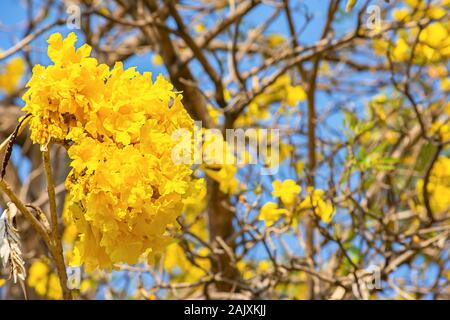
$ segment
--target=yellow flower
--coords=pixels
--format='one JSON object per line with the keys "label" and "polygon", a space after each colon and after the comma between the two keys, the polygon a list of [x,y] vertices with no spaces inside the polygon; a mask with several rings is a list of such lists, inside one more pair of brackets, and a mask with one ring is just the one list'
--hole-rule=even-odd
{"label": "yellow flower", "polygon": [[266,38],[267,44],[268,44],[270,48],[276,48],[283,44],[285,44],[287,41],[285,36],[281,34],[271,34]]}
{"label": "yellow flower", "polygon": [[243,260],[241,260],[236,263],[236,266],[241,275],[244,280],[248,280],[255,277],[255,271],[254,267],[250,265],[250,264]]}
{"label": "yellow flower", "polygon": [[249,104],[244,113],[240,115],[236,122],[236,126],[250,126],[254,123],[261,120],[267,120],[270,116],[269,108],[271,104],[281,102],[282,107],[286,105],[292,107],[297,105],[300,102],[306,99],[306,94],[304,90],[301,86],[293,86],[291,77],[287,74],[283,74],[262,93],[255,97]]}
{"label": "yellow flower", "polygon": [[204,24],[203,23],[199,23],[194,26],[194,30],[198,33],[199,33],[203,32],[206,28]]}
{"label": "yellow flower", "polygon": [[71,160],[72,170],[65,181],[68,192],[67,217],[68,223],[64,238],[71,242],[76,236],[76,242],[68,256],[72,265],[83,264],[88,272],[98,267],[110,270],[117,262],[133,264],[145,257],[151,264],[155,257],[161,254],[171,238],[165,230],[170,226],[177,225],[176,220],[183,210],[184,202],[193,192],[190,163],[176,163],[172,158],[172,149],[178,144],[171,136],[176,130],[181,129],[193,132],[194,124],[181,102],[182,96],[173,90],[173,85],[159,75],[153,83],[149,73],[140,74],[133,67],[125,70],[119,61],[112,69],[90,57],[90,47],[85,45],[75,50],[76,35],[72,32],[64,40],[59,33],[50,36],[48,54],[54,64],[47,67],[35,66],[24,97],[26,103],[24,110],[32,114],[30,122],[31,138],[35,143],[44,144],[63,140],[70,143],[68,154]]}
{"label": "yellow flower", "polygon": [[198,214],[202,212],[206,206],[206,196],[207,194],[206,183],[204,179],[199,179],[189,186],[193,189],[188,192],[189,196],[183,200],[184,206],[183,212],[184,212],[189,216]]}
{"label": "yellow flower", "polygon": [[357,2],[357,0],[348,0],[346,4],[345,10],[346,12],[350,12],[356,4]]}
{"label": "yellow flower", "polygon": [[7,64],[0,68],[0,90],[2,90],[9,94],[13,93],[17,88],[20,81],[25,72],[25,62],[21,57],[17,57],[10,60]]}
{"label": "yellow flower", "polygon": [[258,263],[258,268],[257,266],[258,273],[262,273],[268,271],[270,269],[271,263],[269,261],[263,260]]}
{"label": "yellow flower", "polygon": [[152,65],[159,66],[163,64],[163,58],[158,54],[154,54],[152,58],[152,62],[154,64]]}
{"label": "yellow flower", "polygon": [[300,160],[295,163],[295,169],[297,173],[299,176],[303,174],[305,166],[305,163],[302,161]]}
{"label": "yellow flower", "polygon": [[48,286],[47,295],[49,299],[56,300],[61,300],[62,298],[62,292],[60,284],[58,275],[56,273],[52,273],[49,275],[48,282]]}
{"label": "yellow flower", "polygon": [[279,197],[284,205],[287,206],[294,204],[296,197],[301,191],[301,187],[295,183],[295,181],[291,179],[287,179],[282,182],[279,180],[274,181],[272,184],[273,190],[272,195],[276,197]]}
{"label": "yellow flower", "polygon": [[51,272],[50,268],[46,262],[43,259],[34,261],[29,269],[28,273],[27,284],[36,291],[37,294],[45,298],[51,299],[58,300],[62,299],[62,292],[60,284],[59,279],[56,273]]}
{"label": "yellow flower", "polygon": [[425,45],[421,46],[422,52],[428,59],[432,61],[440,59],[442,57],[450,57],[450,38],[449,40],[450,28],[449,30],[450,25],[446,25],[443,23],[433,23],[426,27],[420,34],[419,40]]}
{"label": "yellow flower", "polygon": [[406,41],[405,39],[401,38],[397,41],[396,45],[393,50],[392,55],[394,60],[397,61],[405,61],[409,58],[410,52],[410,46]]}
{"label": "yellow flower", "polygon": [[74,63],[79,63],[82,59],[87,57],[90,55],[91,49],[90,45],[85,44],[79,48],[80,49],[75,50],[74,45],[77,39],[76,35],[72,32],[63,40],[61,33],[55,33],[50,36],[47,42],[48,42],[49,46],[47,51],[49,58],[53,61],[55,65],[60,65],[62,66]]}
{"label": "yellow flower", "polygon": [[406,21],[406,19],[410,14],[409,10],[405,8],[401,8],[399,9],[395,9],[393,12],[393,18],[397,21]]}
{"label": "yellow flower", "polygon": [[267,120],[270,116],[269,109],[268,111],[267,105],[261,105],[258,103],[258,99],[254,100],[256,101],[250,103],[243,114],[237,119],[237,121],[236,125],[239,126],[250,126],[254,123],[260,120]]}
{"label": "yellow flower", "polygon": [[300,102],[305,100],[307,96],[304,90],[301,86],[288,86],[287,89],[287,104],[292,107],[297,105]]}
{"label": "yellow flower", "polygon": [[220,170],[216,171],[217,170],[204,169],[208,176],[209,176],[216,181],[219,182],[219,187],[222,192],[228,194],[235,194],[238,190],[239,182],[236,178],[235,175],[237,171],[237,167],[233,165],[225,165],[221,166]]}
{"label": "yellow flower", "polygon": [[324,195],[324,191],[320,189],[314,189],[310,187],[308,189],[308,193],[305,199],[299,204],[299,209],[312,209],[321,219],[323,221],[327,223],[331,222],[335,209],[330,201],[324,201],[323,199]]}
{"label": "yellow flower", "polygon": [[405,2],[409,7],[414,8],[418,8],[416,9],[423,8],[424,4],[426,3],[421,0],[405,0]]}
{"label": "yellow flower", "polygon": [[382,39],[376,38],[377,39],[373,39],[372,46],[373,44],[374,52],[378,55],[382,55],[386,54],[386,52],[389,46],[389,43],[386,41]]}
{"label": "yellow flower", "polygon": [[[437,216],[444,214],[449,211],[450,205],[450,198],[444,195],[450,194],[450,158],[445,156],[440,156],[434,165],[431,173],[427,189],[429,194],[430,200],[430,204],[433,211]],[[424,182],[421,178],[417,183],[416,187],[419,194],[419,197],[423,203],[422,193]]]}
{"label": "yellow flower", "polygon": [[85,294],[90,291],[94,289],[95,287],[95,283],[93,280],[87,279],[85,279],[81,281],[80,286],[80,292],[83,294]]}
{"label": "yellow flower", "polygon": [[443,91],[450,91],[450,78],[446,78],[441,80],[440,89]]}
{"label": "yellow flower", "polygon": [[207,110],[212,120],[215,125],[219,124],[220,117],[222,116],[222,112],[212,106],[213,105],[208,104],[207,106]]}
{"label": "yellow flower", "polygon": [[207,257],[208,249],[202,247],[196,254],[195,265],[186,257],[186,253],[182,247],[178,243],[174,243],[168,246],[164,258],[164,269],[170,273],[174,281],[185,282],[195,282],[206,276],[206,271],[211,267],[209,259]]}
{"label": "yellow flower", "polygon": [[446,12],[445,9],[438,7],[433,6],[428,9],[427,14],[431,19],[436,19],[436,20],[440,19],[445,16]]}
{"label": "yellow flower", "polygon": [[280,219],[280,217],[289,215],[289,211],[286,209],[279,208],[277,204],[272,202],[268,202],[262,206],[259,214],[258,219],[265,222],[268,227],[272,226],[272,225]]}
{"label": "yellow flower", "polygon": [[203,147],[202,146],[203,154],[204,170],[207,175],[219,183],[219,187],[222,192],[228,194],[235,194],[238,190],[239,182],[236,177],[237,170],[236,163],[236,159],[235,155],[231,153],[229,146],[220,133],[215,134],[213,131],[205,131]]}

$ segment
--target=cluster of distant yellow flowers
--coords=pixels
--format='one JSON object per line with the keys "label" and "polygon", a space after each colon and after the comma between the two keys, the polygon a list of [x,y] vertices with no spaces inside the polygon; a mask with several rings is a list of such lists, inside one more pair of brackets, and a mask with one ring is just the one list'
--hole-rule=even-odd
{"label": "cluster of distant yellow flowers", "polygon": [[38,295],[49,299],[58,300],[62,299],[62,291],[59,280],[58,275],[52,271],[49,265],[45,259],[39,259],[32,263],[29,269],[29,275],[27,278],[27,283],[30,287],[34,289]]}
{"label": "cluster of distant yellow flowers", "polygon": [[176,221],[195,186],[189,164],[175,164],[170,155],[177,142],[171,137],[174,131],[183,128],[192,132],[194,123],[181,103],[181,95],[173,91],[173,86],[160,75],[153,83],[150,73],[139,74],[134,68],[123,69],[122,63],[116,63],[113,70],[90,56],[91,47],[86,44],[75,50],[76,35],[72,32],[64,40],[58,32],[49,37],[48,55],[53,62],[49,67],[35,66],[23,98],[26,104],[23,110],[32,115],[30,123],[32,141],[45,146],[51,142],[63,143],[67,146],[72,169],[66,181],[69,217],[75,225],[79,235],[71,256],[71,265],[83,264],[88,272],[96,267],[111,269],[117,263],[137,263],[143,256],[150,262],[162,251],[171,240],[166,228],[177,225]]}
{"label": "cluster of distant yellow flowers", "polygon": [[[427,190],[430,196],[430,204],[433,211],[438,218],[450,210],[450,197],[446,196],[450,194],[450,158],[445,156],[440,156],[437,160],[432,169],[428,185],[427,186]],[[416,187],[420,195],[421,195],[424,187],[424,180],[420,179],[417,183]],[[423,208],[423,206],[419,206],[417,209]],[[421,200],[422,204],[423,202],[422,196]]]}
{"label": "cluster of distant yellow flowers", "polygon": [[272,184],[272,196],[281,200],[282,207],[280,207],[278,203],[272,202],[268,202],[263,205],[259,214],[259,219],[265,221],[267,226],[271,226],[282,218],[285,218],[287,222],[294,221],[291,219],[296,218],[293,213],[300,213],[301,211],[310,210],[324,222],[329,223],[332,219],[335,209],[330,200],[324,200],[325,192],[320,189],[315,189],[309,186],[307,189],[306,195],[302,197],[301,194],[302,189],[293,179],[288,179],[283,181],[275,180]]}
{"label": "cluster of distant yellow flowers", "polygon": [[20,57],[15,57],[10,60],[4,65],[0,67],[0,91],[4,91],[7,94],[12,94],[16,90],[21,79],[25,72],[25,64],[24,60]]}
{"label": "cluster of distant yellow flowers", "polygon": [[[42,257],[32,262],[29,268],[28,273],[27,282],[28,286],[34,289],[36,294],[46,299],[56,300],[60,300],[64,297],[62,291],[58,276],[52,269],[50,263],[46,257]],[[87,294],[94,284],[95,284],[92,279],[80,279],[79,290],[81,294]],[[73,280],[78,281],[78,278]]]}
{"label": "cluster of distant yellow flowers", "polygon": [[[294,85],[293,80],[289,74],[283,74],[260,94],[256,96],[253,100],[249,102],[248,106],[240,116],[236,119],[235,124],[236,127],[248,127],[253,126],[260,121],[266,120],[270,118],[270,108],[274,103],[279,103],[282,110],[294,109],[299,103],[306,100],[307,96],[305,91],[301,85]],[[223,121],[223,111],[208,104],[208,112],[214,123],[217,124]],[[232,94],[227,88],[224,91],[224,97],[226,101],[230,101]]]}
{"label": "cluster of distant yellow flowers", "polygon": [[397,38],[392,45],[386,39],[378,39],[374,40],[374,47],[376,52],[384,55],[387,49],[393,61],[400,62],[408,62],[413,55],[413,62],[417,64],[434,63],[450,57],[450,23],[448,19],[444,19],[450,8],[450,1],[444,0],[433,2],[429,4],[425,1],[413,0],[404,0],[405,6],[397,9],[393,11],[393,19],[401,23],[406,23],[426,18],[434,21],[422,29],[418,26],[400,31]]}

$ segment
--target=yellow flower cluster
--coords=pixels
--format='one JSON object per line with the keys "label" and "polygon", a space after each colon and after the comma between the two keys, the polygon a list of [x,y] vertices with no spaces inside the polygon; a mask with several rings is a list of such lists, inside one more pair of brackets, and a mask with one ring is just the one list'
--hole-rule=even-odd
{"label": "yellow flower cluster", "polygon": [[12,59],[6,64],[0,68],[0,89],[9,94],[13,93],[17,88],[20,81],[25,72],[25,63],[23,59],[19,57]]}
{"label": "yellow flower cluster", "polygon": [[[34,289],[37,295],[46,299],[56,300],[60,300],[63,298],[59,278],[57,274],[51,270],[50,266],[45,257],[33,262],[30,267],[28,273],[27,282],[28,286]],[[83,279],[80,284],[79,291],[84,294],[90,291],[93,287],[94,282],[90,279]]]}
{"label": "yellow flower cluster", "polygon": [[209,250],[204,247],[195,252],[193,259],[194,263],[186,257],[186,253],[182,246],[181,246],[175,242],[167,247],[164,260],[164,269],[171,275],[171,279],[176,282],[194,282],[204,278],[212,266],[208,257]]}
{"label": "yellow flower cluster", "polygon": [[60,284],[59,279],[56,273],[52,272],[48,264],[42,259],[34,261],[28,271],[29,275],[27,279],[27,283],[29,287],[33,288],[39,296],[50,299],[54,300],[58,300],[62,299],[62,290]]}
{"label": "yellow flower cluster", "polygon": [[277,180],[272,183],[273,189],[272,195],[276,197],[279,197],[284,205],[288,207],[295,203],[296,197],[301,191],[301,187],[297,185],[295,181],[291,179],[288,179],[282,182],[278,180]]}
{"label": "yellow flower cluster", "polygon": [[288,179],[283,181],[275,180],[272,184],[273,189],[272,196],[280,199],[285,208],[279,208],[278,204],[271,202],[265,203],[261,208],[258,218],[260,220],[265,221],[266,225],[269,227],[276,223],[281,217],[292,218],[292,211],[313,210],[316,215],[323,221],[327,223],[331,222],[335,209],[330,201],[325,201],[324,196],[325,194],[323,190],[310,187],[307,188],[307,194],[302,201],[299,201],[300,197],[301,188],[293,179]]}
{"label": "yellow flower cluster", "polygon": [[268,46],[272,49],[279,49],[281,45],[283,45],[287,43],[287,40],[285,36],[281,34],[275,33],[271,33],[273,34],[268,35],[265,40],[266,41]]}
{"label": "yellow flower cluster", "polygon": [[307,191],[308,193],[304,200],[299,204],[299,209],[312,209],[315,214],[319,216],[321,220],[327,223],[331,222],[335,209],[330,201],[323,200],[325,193],[322,189],[316,189],[309,187]]}
{"label": "yellow flower cluster", "polygon": [[47,67],[35,66],[24,97],[26,105],[23,109],[32,115],[30,124],[32,141],[44,145],[52,141],[63,141],[70,146],[68,150],[72,168],[65,184],[69,192],[69,214],[76,226],[79,236],[72,255],[71,265],[84,264],[88,272],[97,267],[111,269],[117,262],[136,263],[143,255],[151,264],[156,254],[160,254],[171,238],[167,233],[167,227],[174,225],[183,208],[183,202],[193,189],[190,164],[176,164],[172,159],[172,150],[179,141],[172,139],[172,133],[179,129],[186,129],[192,133],[195,125],[181,103],[181,95],[173,91],[173,86],[160,75],[153,84],[150,73],[139,74],[134,68],[124,70],[121,63],[116,63],[112,70],[89,56],[91,49],[87,44],[75,49],[76,35],[72,33],[65,40],[58,32],[49,38],[48,54],[54,64]]}
{"label": "yellow flower cluster", "polygon": [[[440,156],[434,165],[432,170],[427,188],[430,198],[430,204],[433,211],[437,216],[444,214],[450,209],[450,197],[446,196],[450,194],[450,157]],[[422,178],[417,182],[417,186],[416,186],[421,198],[424,182]]]}
{"label": "yellow flower cluster", "polygon": [[287,209],[279,208],[277,204],[273,202],[266,202],[261,208],[259,216],[259,220],[265,221],[266,225],[269,227],[276,223],[282,216],[287,216],[290,214],[288,210]]}
{"label": "yellow flower cluster", "polygon": [[292,84],[292,79],[287,73],[281,76],[261,94],[251,101],[246,110],[236,121],[236,126],[249,126],[260,120],[267,120],[270,116],[269,108],[272,103],[280,103],[284,106],[295,107],[300,102],[306,100],[307,96],[302,86]]}
{"label": "yellow flower cluster", "polygon": [[203,168],[204,172],[212,179],[219,183],[219,188],[223,193],[232,195],[237,193],[239,190],[239,182],[236,176],[238,169],[236,165],[237,159],[235,155],[230,150],[228,143],[223,138],[222,134],[215,134],[214,131],[206,131],[203,137],[204,141],[203,146],[203,155],[202,155],[204,163]]}
{"label": "yellow flower cluster", "polygon": [[[392,49],[391,55],[394,61],[402,62],[409,61],[411,54],[411,48],[415,49],[413,62],[419,64],[444,60],[450,58],[450,24],[448,20],[442,19],[448,11],[450,4],[447,0],[433,2],[433,5],[427,5],[426,1],[406,0],[406,6],[394,10],[393,14],[393,18],[398,21],[405,23],[412,21],[416,21],[426,17],[435,21],[428,25],[422,30],[417,27],[406,30],[402,30]],[[388,41],[379,39],[374,42],[376,52],[382,54],[389,46]],[[414,46],[412,45],[418,37],[418,44]]]}
{"label": "yellow flower cluster", "polygon": [[[195,282],[205,277],[210,269],[211,265],[208,256],[208,248],[200,246],[190,249],[194,253],[193,257],[188,258],[184,249],[179,243],[175,242],[169,245],[165,251],[163,262],[164,266],[164,270],[168,273],[171,282]],[[194,189],[190,196],[184,201],[183,218],[183,225],[191,234],[205,242],[208,242],[209,237],[207,225],[207,219],[203,213],[206,207],[206,184],[204,179],[197,179],[194,185]]]}

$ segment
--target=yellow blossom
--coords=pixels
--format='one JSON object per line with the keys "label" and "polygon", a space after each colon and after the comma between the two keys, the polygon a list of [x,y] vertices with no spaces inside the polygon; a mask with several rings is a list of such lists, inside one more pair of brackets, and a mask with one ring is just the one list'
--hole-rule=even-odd
{"label": "yellow blossom", "polygon": [[[437,216],[441,215],[448,211],[450,207],[450,198],[444,195],[450,195],[450,158],[445,156],[440,156],[434,165],[432,170],[427,188],[429,194],[430,200],[430,204],[433,211]],[[420,179],[417,183],[416,187],[420,198],[423,203],[422,191],[423,191],[424,180]]]}
{"label": "yellow blossom", "polygon": [[237,171],[237,167],[233,165],[225,164],[217,171],[217,170],[206,169],[205,172],[213,179],[219,183],[219,187],[222,192],[228,194],[234,194],[238,191],[239,181],[235,177]]}
{"label": "yellow blossom", "polygon": [[195,282],[206,276],[206,271],[212,267],[209,260],[207,257],[208,249],[202,248],[196,252],[195,265],[186,257],[186,253],[180,245],[175,242],[167,247],[164,259],[164,268],[172,277],[175,281],[186,282]]}
{"label": "yellow blossom", "polygon": [[262,206],[259,214],[258,219],[265,222],[268,227],[272,226],[272,225],[280,219],[280,217],[289,215],[289,211],[286,209],[279,208],[277,204],[272,202],[268,202]]}
{"label": "yellow blossom", "polygon": [[348,0],[346,4],[345,10],[346,12],[350,12],[356,4],[357,2],[357,0]]}
{"label": "yellow blossom", "polygon": [[257,269],[259,273],[265,272],[269,270],[271,265],[272,264],[268,261],[264,260],[258,263],[258,265]]}
{"label": "yellow blossom", "polygon": [[272,195],[276,197],[279,197],[284,205],[287,206],[294,204],[296,197],[301,191],[301,186],[297,185],[295,181],[291,179],[287,179],[282,182],[279,180],[274,181],[272,184],[273,190]]}
{"label": "yellow blossom", "polygon": [[397,21],[405,21],[407,17],[408,17],[410,13],[408,9],[404,8],[399,8],[401,9],[395,9],[393,12],[393,18]]}
{"label": "yellow blossom", "polygon": [[255,269],[250,264],[243,260],[241,260],[236,263],[236,266],[241,275],[244,280],[248,280],[254,278],[255,276]]}
{"label": "yellow blossom", "polygon": [[222,112],[212,106],[213,105],[208,104],[207,106],[207,110],[211,118],[212,119],[214,124],[217,125],[219,124],[220,118],[222,114]]}
{"label": "yellow blossom", "polygon": [[152,65],[159,66],[163,64],[163,58],[158,54],[154,54],[152,58],[152,62],[154,64]]}
{"label": "yellow blossom", "polygon": [[220,190],[224,193],[231,194],[235,194],[238,190],[239,182],[236,177],[237,170],[236,163],[237,161],[235,155],[231,153],[230,148],[220,132],[209,131],[205,131],[203,147],[203,159],[204,163],[203,167],[206,174],[214,180],[218,182]]}
{"label": "yellow blossom", "polygon": [[60,285],[59,279],[56,273],[52,272],[49,266],[43,259],[34,261],[29,269],[28,273],[27,284],[36,291],[37,294],[45,298],[51,299],[58,300],[62,299],[62,291]]}
{"label": "yellow blossom", "polygon": [[273,33],[275,34],[271,34],[266,38],[267,44],[268,44],[270,48],[274,48],[274,49],[287,42],[286,38],[284,35],[280,34],[277,34]]}
{"label": "yellow blossom", "polygon": [[321,219],[323,221],[327,223],[331,222],[335,209],[330,201],[326,201],[323,199],[324,195],[324,191],[320,189],[314,189],[310,187],[308,189],[308,193],[304,200],[299,204],[299,209],[312,209]]}
{"label": "yellow blossom", "polygon": [[288,86],[287,89],[287,102],[288,106],[295,106],[300,102],[305,100],[306,98],[306,94],[304,90],[301,86]]}
{"label": "yellow blossom", "polygon": [[0,66],[0,90],[2,90],[9,94],[13,93],[17,88],[20,81],[25,72],[25,64],[24,60],[20,57],[16,57],[7,62],[4,66]]}
{"label": "yellow blossom", "polygon": [[[182,212],[183,202],[192,190],[191,165],[175,163],[171,157],[172,151],[177,142],[172,137],[172,133],[181,128],[193,132],[193,122],[181,103],[182,96],[173,91],[173,86],[160,75],[153,83],[149,73],[140,74],[133,68],[124,70],[122,63],[116,63],[112,70],[89,56],[91,47],[84,45],[75,50],[76,35],[72,33],[64,39],[57,33],[49,37],[48,54],[54,64],[47,67],[35,66],[24,97],[26,104],[23,110],[32,114],[30,124],[31,138],[35,143],[44,144],[63,140],[71,143],[68,151],[72,169],[66,181],[68,193],[68,215],[77,230],[77,239],[72,252],[68,254],[71,264],[83,264],[88,272],[98,267],[110,269],[117,263],[136,263],[142,258],[146,258],[150,264],[164,249],[171,239],[166,230],[168,226],[176,225],[176,219]],[[74,235],[65,234],[68,239]]]}
{"label": "yellow blossom", "polygon": [[199,23],[194,26],[194,30],[198,33],[199,33],[203,32],[206,28],[204,24],[203,23]]}
{"label": "yellow blossom", "polygon": [[401,38],[397,41],[395,48],[393,50],[392,55],[394,60],[397,61],[405,61],[409,58],[410,52],[410,46],[406,41],[405,39]]}

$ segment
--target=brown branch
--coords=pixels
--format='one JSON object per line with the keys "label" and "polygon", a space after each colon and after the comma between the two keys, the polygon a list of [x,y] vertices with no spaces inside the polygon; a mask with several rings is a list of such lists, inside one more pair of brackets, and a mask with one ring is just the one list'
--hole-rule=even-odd
{"label": "brown branch", "polygon": [[67,285],[68,280],[66,270],[62,246],[61,238],[59,232],[58,218],[57,214],[56,199],[55,190],[52,172],[49,146],[46,146],[44,150],[42,151],[43,155],[43,160],[47,181],[47,192],[49,196],[52,229],[51,230],[52,244],[52,248],[51,252],[54,259],[57,270],[64,299],[71,300],[72,296],[70,291]]}

